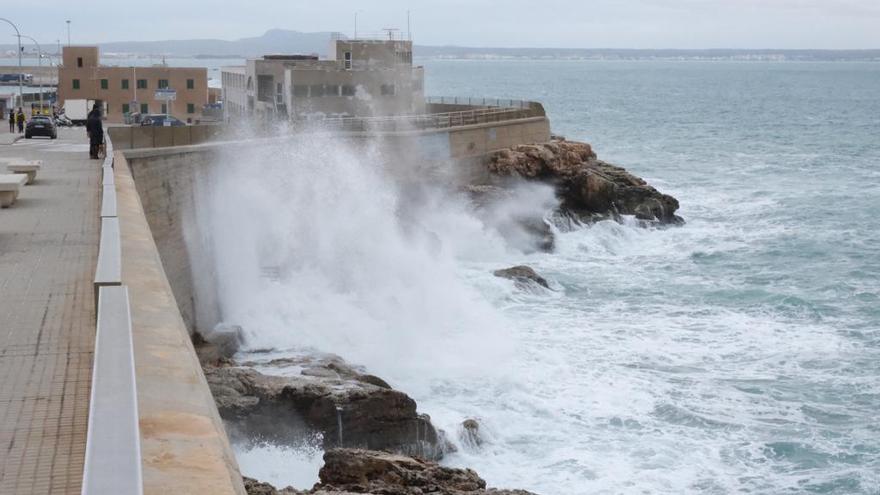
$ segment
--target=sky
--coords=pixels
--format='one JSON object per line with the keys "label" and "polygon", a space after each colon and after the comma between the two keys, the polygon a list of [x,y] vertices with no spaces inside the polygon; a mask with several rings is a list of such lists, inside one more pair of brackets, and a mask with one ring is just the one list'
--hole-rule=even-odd
{"label": "sky", "polygon": [[[716,48],[841,49],[880,48],[880,0],[450,0],[320,0],[151,0],[145,3],[122,0],[42,0],[36,4],[24,1],[4,1],[0,16],[16,23],[22,32],[46,44],[67,41],[67,19],[71,20],[71,39],[74,44],[204,38],[233,39],[257,36],[274,27],[306,32],[335,31],[353,33],[356,11],[360,33],[374,33],[390,27],[406,31],[408,10],[410,14],[413,39],[417,44],[493,47],[648,48]],[[13,29],[0,21],[0,44],[15,43]]]}

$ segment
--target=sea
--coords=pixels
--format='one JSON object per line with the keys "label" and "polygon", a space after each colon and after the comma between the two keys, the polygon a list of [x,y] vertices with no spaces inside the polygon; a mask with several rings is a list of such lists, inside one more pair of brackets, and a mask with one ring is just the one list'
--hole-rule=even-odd
{"label": "sea", "polygon": [[[540,100],[545,106],[555,134],[590,143],[601,159],[621,165],[680,201],[683,226],[643,226],[629,218],[557,230],[555,252],[527,254],[504,244],[485,221],[475,218],[460,202],[426,193],[415,204],[376,171],[382,158],[354,152],[332,153],[306,142],[280,161],[277,186],[261,191],[256,208],[276,217],[271,227],[255,227],[220,195],[218,230],[231,232],[220,244],[229,245],[242,235],[263,240],[251,251],[290,254],[287,276],[266,285],[230,292],[225,305],[245,328],[252,348],[313,349],[338,353],[411,395],[459,450],[442,461],[448,466],[473,468],[493,487],[521,488],[542,494],[879,494],[880,481],[880,63],[668,61],[424,60],[427,94]],[[237,450],[243,472],[279,485],[311,486],[321,465],[320,452],[268,445]],[[524,290],[491,274],[495,269],[526,264],[548,279],[552,289]],[[477,419],[482,442],[478,447],[463,440],[461,421]],[[243,260],[240,249],[219,257],[232,267]],[[532,204],[543,205],[540,190]]]}
{"label": "sea", "polygon": [[[227,194],[248,194],[238,201],[223,193],[205,200],[201,221],[215,238],[222,304],[229,321],[244,326],[248,346],[240,358],[260,357],[254,350],[272,348],[276,355],[310,350],[336,353],[410,394],[457,448],[442,463],[476,470],[491,487],[522,488],[544,495],[629,494],[879,494],[880,479],[880,63],[810,62],[497,60],[419,60],[426,68],[426,94],[535,100],[544,103],[554,134],[590,143],[601,159],[624,167],[680,201],[683,226],[644,226],[630,218],[558,229],[553,253],[526,253],[506,244],[490,223],[472,214],[462,198],[421,190],[416,201],[382,172],[382,155],[328,148],[307,140],[262,162],[260,174],[229,175]],[[321,464],[319,448],[235,447],[243,473],[282,486],[311,487]],[[532,267],[549,281],[551,289],[521,288],[491,272],[521,263]],[[480,446],[463,441],[461,422],[473,418],[480,424]],[[534,191],[533,208],[546,207],[546,191]],[[283,267],[268,281],[258,266]]]}

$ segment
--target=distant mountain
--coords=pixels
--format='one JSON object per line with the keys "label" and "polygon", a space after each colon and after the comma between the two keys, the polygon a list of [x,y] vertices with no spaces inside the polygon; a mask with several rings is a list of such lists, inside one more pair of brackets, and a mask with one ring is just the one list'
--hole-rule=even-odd
{"label": "distant mountain", "polygon": [[306,33],[277,29],[273,29],[258,37],[244,38],[232,41],[213,39],[140,42],[135,41],[103,43],[99,45],[104,53],[130,53],[156,55],[191,56],[203,55],[218,56],[255,57],[266,54],[281,53],[327,54],[331,38],[331,33]]}
{"label": "distant mountain", "polygon": [[[418,45],[413,48],[416,56],[427,58],[501,59],[590,59],[613,60],[783,60],[806,61],[880,61],[880,50],[799,50],[701,49],[694,50],[676,49],[587,49],[565,48],[498,48]],[[251,58],[268,54],[291,53],[328,55],[332,36],[330,32],[307,33],[273,28],[261,36],[234,40],[205,39],[185,40],[110,42],[99,44],[104,55],[127,54],[181,57],[228,58]],[[0,53],[15,54],[16,45],[0,45]]]}

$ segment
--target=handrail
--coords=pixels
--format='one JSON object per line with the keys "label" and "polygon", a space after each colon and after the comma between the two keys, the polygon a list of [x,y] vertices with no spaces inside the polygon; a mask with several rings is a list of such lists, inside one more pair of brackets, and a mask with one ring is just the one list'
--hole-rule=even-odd
{"label": "handrail", "polygon": [[101,287],[99,294],[94,361],[90,400],[90,405],[82,489],[81,495],[115,494],[120,495],[143,495],[143,483],[139,425],[130,304],[128,290],[125,286]]}
{"label": "handrail", "polygon": [[526,101],[467,98],[450,98],[443,97],[427,99],[429,103],[468,106],[473,107],[468,110],[425,114],[367,117],[333,117],[307,121],[305,125],[311,124],[330,129],[354,132],[399,131],[431,129],[438,129],[505,121],[542,116],[543,112],[537,110],[535,103]]}
{"label": "handrail", "polygon": [[143,495],[143,485],[139,424],[130,305],[127,287],[121,285],[121,248],[113,164],[112,144],[108,135],[106,139],[106,156],[102,169],[101,231],[98,261],[95,274],[96,334],[82,490],[81,495],[96,495],[108,493],[127,495]]}

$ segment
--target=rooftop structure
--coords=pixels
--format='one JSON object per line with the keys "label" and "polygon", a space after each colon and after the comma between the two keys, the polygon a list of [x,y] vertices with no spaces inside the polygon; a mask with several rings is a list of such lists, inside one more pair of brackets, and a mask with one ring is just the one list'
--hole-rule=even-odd
{"label": "rooftop structure", "polygon": [[412,42],[407,40],[359,40],[335,39],[332,43],[333,59],[321,60],[315,55],[267,55],[261,58],[248,60],[245,66],[224,68],[222,72],[223,96],[227,120],[240,115],[273,116],[294,120],[304,120],[316,117],[348,117],[378,115],[388,116],[421,113],[424,109],[424,68],[412,65]]}

